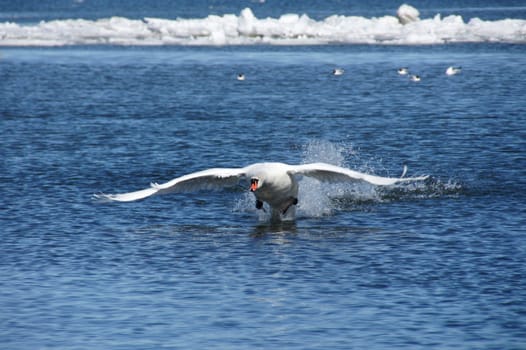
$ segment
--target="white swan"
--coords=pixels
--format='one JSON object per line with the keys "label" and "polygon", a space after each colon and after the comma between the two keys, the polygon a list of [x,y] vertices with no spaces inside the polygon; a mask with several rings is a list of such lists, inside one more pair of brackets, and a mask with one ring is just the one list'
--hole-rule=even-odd
{"label": "white swan", "polygon": [[387,186],[402,182],[426,180],[428,176],[404,178],[407,169],[404,165],[404,171],[400,178],[383,177],[367,174],[325,163],[315,163],[299,165],[292,165],[275,163],[257,163],[241,168],[214,168],[188,174],[162,184],[153,183],[150,188],[128,193],[116,194],[99,194],[94,197],[114,201],[125,202],[139,200],[157,194],[164,194],[174,192],[187,192],[191,191],[220,189],[226,187],[235,187],[243,180],[250,180],[250,190],[256,196],[256,209],[262,209],[265,201],[270,207],[273,219],[281,219],[285,215],[293,218],[295,214],[295,206],[298,202],[298,180],[303,176],[311,177],[326,182],[366,182],[374,185]]}

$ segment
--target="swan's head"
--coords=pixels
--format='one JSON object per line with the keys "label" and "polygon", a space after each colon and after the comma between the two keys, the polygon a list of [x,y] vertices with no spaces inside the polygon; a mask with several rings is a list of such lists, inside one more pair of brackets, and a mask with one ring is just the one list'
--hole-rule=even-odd
{"label": "swan's head", "polygon": [[251,192],[255,192],[260,186],[260,182],[259,178],[255,177],[252,177],[250,181],[250,190]]}

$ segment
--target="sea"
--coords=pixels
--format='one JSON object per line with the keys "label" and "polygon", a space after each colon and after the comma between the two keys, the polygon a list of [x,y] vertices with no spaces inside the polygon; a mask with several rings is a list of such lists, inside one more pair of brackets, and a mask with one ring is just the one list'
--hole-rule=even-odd
{"label": "sea", "polygon": [[[29,0],[0,2],[0,349],[526,349],[526,4],[522,1],[459,0],[453,1],[424,0],[404,4],[396,1],[160,0]],[[216,167],[240,167],[265,161],[295,164],[324,162],[379,176],[399,177],[407,165],[407,176],[430,175],[427,180],[384,187],[358,183],[322,183],[306,177],[301,180],[296,220],[275,223],[255,208],[255,199],[244,185],[222,190],[167,194],[129,203],[102,202],[93,195],[134,191],[193,172]],[[457,75],[444,74],[449,66],[462,67]],[[400,67],[408,67],[409,75],[399,75]],[[345,70],[343,75],[332,75],[336,68]]]}

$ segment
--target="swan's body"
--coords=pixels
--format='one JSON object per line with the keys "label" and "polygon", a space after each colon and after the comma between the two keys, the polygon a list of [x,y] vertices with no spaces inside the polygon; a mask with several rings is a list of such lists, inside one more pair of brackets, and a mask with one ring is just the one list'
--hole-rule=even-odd
{"label": "swan's body", "polygon": [[425,180],[427,176],[404,178],[406,169],[404,166],[404,172],[400,178],[383,177],[362,173],[338,166],[322,163],[315,163],[299,165],[290,165],[282,163],[257,163],[241,168],[214,168],[188,174],[162,184],[152,184],[150,188],[128,193],[95,195],[96,197],[116,201],[125,202],[139,200],[157,194],[162,194],[174,192],[186,192],[200,190],[211,190],[237,186],[241,180],[250,180],[250,190],[256,196],[256,208],[261,209],[264,201],[271,207],[273,218],[281,218],[285,213],[289,217],[293,217],[298,196],[299,185],[298,181],[303,176],[311,177],[326,182],[366,182],[374,185],[385,186],[403,182]]}

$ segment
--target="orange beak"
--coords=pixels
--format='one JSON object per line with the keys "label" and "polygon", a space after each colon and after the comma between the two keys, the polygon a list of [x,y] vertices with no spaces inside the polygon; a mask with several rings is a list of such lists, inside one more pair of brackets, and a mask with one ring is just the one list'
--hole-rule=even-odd
{"label": "orange beak", "polygon": [[258,185],[258,181],[254,179],[252,181],[251,179],[250,190],[252,192],[253,192],[257,190]]}

